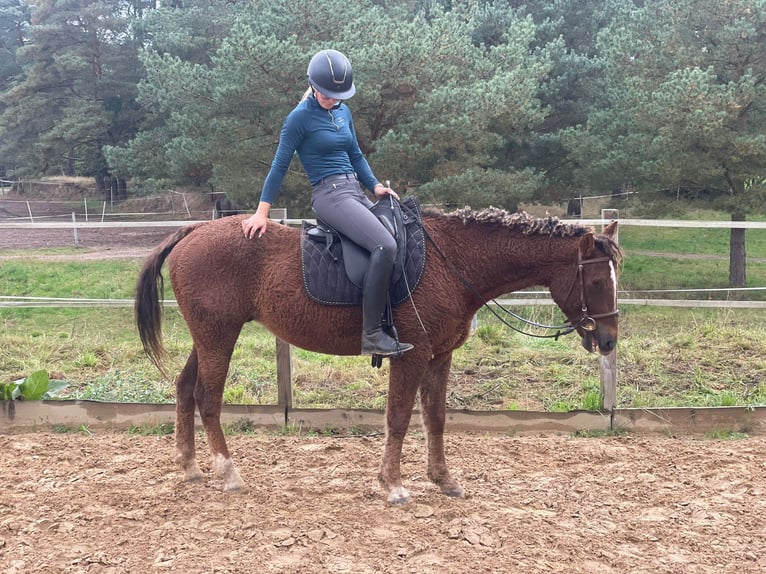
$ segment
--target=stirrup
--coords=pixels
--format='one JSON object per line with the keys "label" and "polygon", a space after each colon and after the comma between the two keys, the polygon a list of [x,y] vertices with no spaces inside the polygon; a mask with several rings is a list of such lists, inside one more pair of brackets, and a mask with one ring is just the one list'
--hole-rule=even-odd
{"label": "stirrup", "polygon": [[390,359],[398,359],[408,351],[416,346],[406,343],[401,343],[397,340],[396,344],[397,348],[396,353],[392,353],[387,355],[381,355],[374,352],[370,358],[370,365],[378,369],[383,365],[383,357],[387,357]]}
{"label": "stirrup", "polygon": [[364,355],[396,357],[401,357],[403,353],[412,349],[414,345],[407,343],[402,343],[387,333],[382,328],[377,328],[368,333],[362,333],[362,339],[361,350],[360,354]]}

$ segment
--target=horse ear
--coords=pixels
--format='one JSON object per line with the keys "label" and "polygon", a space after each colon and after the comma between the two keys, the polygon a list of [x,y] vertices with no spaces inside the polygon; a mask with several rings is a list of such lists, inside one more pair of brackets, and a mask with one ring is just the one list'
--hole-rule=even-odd
{"label": "horse ear", "polygon": [[595,246],[594,234],[592,232],[584,235],[580,238],[579,249],[582,256],[587,257],[591,253]]}
{"label": "horse ear", "polygon": [[615,235],[618,222],[615,220],[610,223],[603,229],[602,234],[612,239]]}

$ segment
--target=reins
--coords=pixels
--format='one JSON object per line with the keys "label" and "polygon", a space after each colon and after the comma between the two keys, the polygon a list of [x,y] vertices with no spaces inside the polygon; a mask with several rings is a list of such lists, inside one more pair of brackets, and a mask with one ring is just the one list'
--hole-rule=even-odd
{"label": "reins", "polygon": [[[578,248],[578,258],[576,275],[565,300],[569,298],[575,285],[579,283],[580,299],[582,316],[574,325],[570,322],[559,325],[547,325],[524,318],[499,304],[494,298],[482,303],[501,323],[514,331],[527,336],[538,338],[551,338],[555,340],[562,336],[568,335],[580,327],[587,331],[595,331],[597,326],[596,320],[617,315],[619,312],[616,308],[610,312],[592,315],[588,313],[588,308],[585,294],[583,266],[587,264],[612,261],[609,257],[602,257],[584,260]],[[464,285],[479,299],[483,299],[471,282],[467,280],[460,270],[447,257],[429,234],[424,225],[423,231],[425,236],[431,243],[439,255],[451,268]],[[527,325],[537,328],[549,330],[556,330],[556,333],[544,335],[522,330],[510,323],[490,306],[489,302],[493,303],[506,314]]]}

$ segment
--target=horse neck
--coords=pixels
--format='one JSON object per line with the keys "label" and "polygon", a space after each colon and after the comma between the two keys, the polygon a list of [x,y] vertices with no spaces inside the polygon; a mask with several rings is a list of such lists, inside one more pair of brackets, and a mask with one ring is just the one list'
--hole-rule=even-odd
{"label": "horse neck", "polygon": [[484,302],[508,293],[537,286],[549,288],[555,279],[570,275],[570,271],[576,263],[579,241],[578,237],[562,237],[539,234],[525,235],[516,231],[495,228],[488,231],[477,225],[465,226],[459,224],[443,233],[444,252],[447,259],[471,286],[462,285],[470,297],[475,290]]}

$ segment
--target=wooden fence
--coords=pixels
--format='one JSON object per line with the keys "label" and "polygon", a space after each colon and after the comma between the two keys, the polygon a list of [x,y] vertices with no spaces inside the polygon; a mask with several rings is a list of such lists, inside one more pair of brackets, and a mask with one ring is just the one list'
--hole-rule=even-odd
{"label": "wooden fence", "polygon": [[[131,227],[172,227],[188,225],[196,221],[118,222],[77,222],[73,215],[73,222],[32,222],[24,221],[0,222],[0,229],[73,229],[73,244],[77,245],[78,229],[92,228]],[[675,227],[680,228],[729,228],[766,229],[766,222],[738,221],[691,221],[636,219],[619,219],[619,226]],[[680,300],[639,298],[621,298],[618,304],[687,307],[766,308],[766,301],[716,301],[704,299]],[[83,306],[100,305],[121,306],[134,304],[132,300],[115,300],[32,298],[0,296],[0,307]],[[292,365],[290,345],[276,338],[278,398],[278,406],[287,413],[292,407]],[[614,413],[616,406],[617,372],[617,350],[600,358],[600,374],[603,411]],[[615,210],[602,210],[602,217],[597,219],[561,220],[568,223],[597,226],[604,226],[619,216]],[[497,301],[503,305],[511,304],[520,306],[539,305],[553,305],[551,298],[528,298],[529,292],[523,292],[524,298],[514,298]],[[304,219],[287,219],[284,210],[274,210],[271,217],[286,225],[300,225]],[[166,301],[163,303],[173,305],[175,301]]]}

